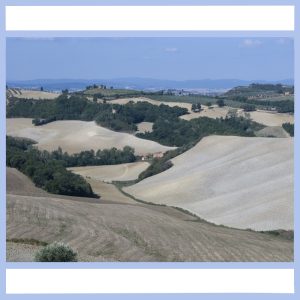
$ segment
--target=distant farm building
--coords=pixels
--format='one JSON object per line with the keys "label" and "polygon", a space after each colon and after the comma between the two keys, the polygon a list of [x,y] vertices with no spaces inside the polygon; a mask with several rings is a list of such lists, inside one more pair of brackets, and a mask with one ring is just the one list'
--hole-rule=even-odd
{"label": "distant farm building", "polygon": [[150,153],[145,155],[141,157],[141,160],[144,161],[150,160],[156,158],[162,158],[164,156],[163,152],[155,152],[157,153],[150,154]]}

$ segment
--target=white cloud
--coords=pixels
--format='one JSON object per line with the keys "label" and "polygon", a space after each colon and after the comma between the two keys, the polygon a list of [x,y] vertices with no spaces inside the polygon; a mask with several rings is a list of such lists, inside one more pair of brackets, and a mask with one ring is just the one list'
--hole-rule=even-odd
{"label": "white cloud", "polygon": [[257,47],[261,45],[262,43],[263,42],[257,39],[244,39],[240,45],[240,47],[249,47],[247,48],[253,47]]}
{"label": "white cloud", "polygon": [[178,50],[178,48],[172,47],[168,48],[163,49],[166,51],[164,52],[177,52]]}

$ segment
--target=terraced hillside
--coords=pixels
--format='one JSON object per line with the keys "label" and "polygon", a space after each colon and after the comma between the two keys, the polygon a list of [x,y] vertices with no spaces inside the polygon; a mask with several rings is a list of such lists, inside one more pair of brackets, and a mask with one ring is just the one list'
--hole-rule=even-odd
{"label": "terraced hillside", "polygon": [[147,178],[140,182],[123,190],[139,199],[149,202],[177,206],[186,209],[211,222],[237,228],[258,230],[293,229],[293,138],[256,138],[225,136],[211,136],[203,138],[194,148],[172,159],[173,167],[157,175]]}
{"label": "terraced hillside", "polygon": [[267,234],[238,230],[215,226],[170,207],[156,206],[137,203],[131,204],[125,202],[99,199],[77,198],[48,194],[34,187],[28,178],[13,169],[7,169],[7,240],[7,261],[29,261],[33,259],[34,251],[41,246],[30,246],[25,242],[31,239],[45,242],[62,241],[71,245],[79,254],[79,259],[83,261],[293,261],[293,242]]}

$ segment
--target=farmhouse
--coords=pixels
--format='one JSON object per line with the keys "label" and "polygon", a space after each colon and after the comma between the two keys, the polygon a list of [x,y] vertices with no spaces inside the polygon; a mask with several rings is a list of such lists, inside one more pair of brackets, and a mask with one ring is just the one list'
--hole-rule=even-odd
{"label": "farmhouse", "polygon": [[142,162],[143,161],[150,160],[156,158],[162,158],[164,154],[163,152],[154,152],[156,153],[151,154],[153,153],[149,153],[141,157]]}

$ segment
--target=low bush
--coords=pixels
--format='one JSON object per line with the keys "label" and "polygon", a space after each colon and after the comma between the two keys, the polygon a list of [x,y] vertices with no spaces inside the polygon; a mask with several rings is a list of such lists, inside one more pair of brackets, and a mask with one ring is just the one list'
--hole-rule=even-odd
{"label": "low bush", "polygon": [[62,243],[55,242],[51,244],[46,246],[37,252],[35,256],[35,261],[38,262],[76,262],[77,260],[77,253],[69,246]]}

